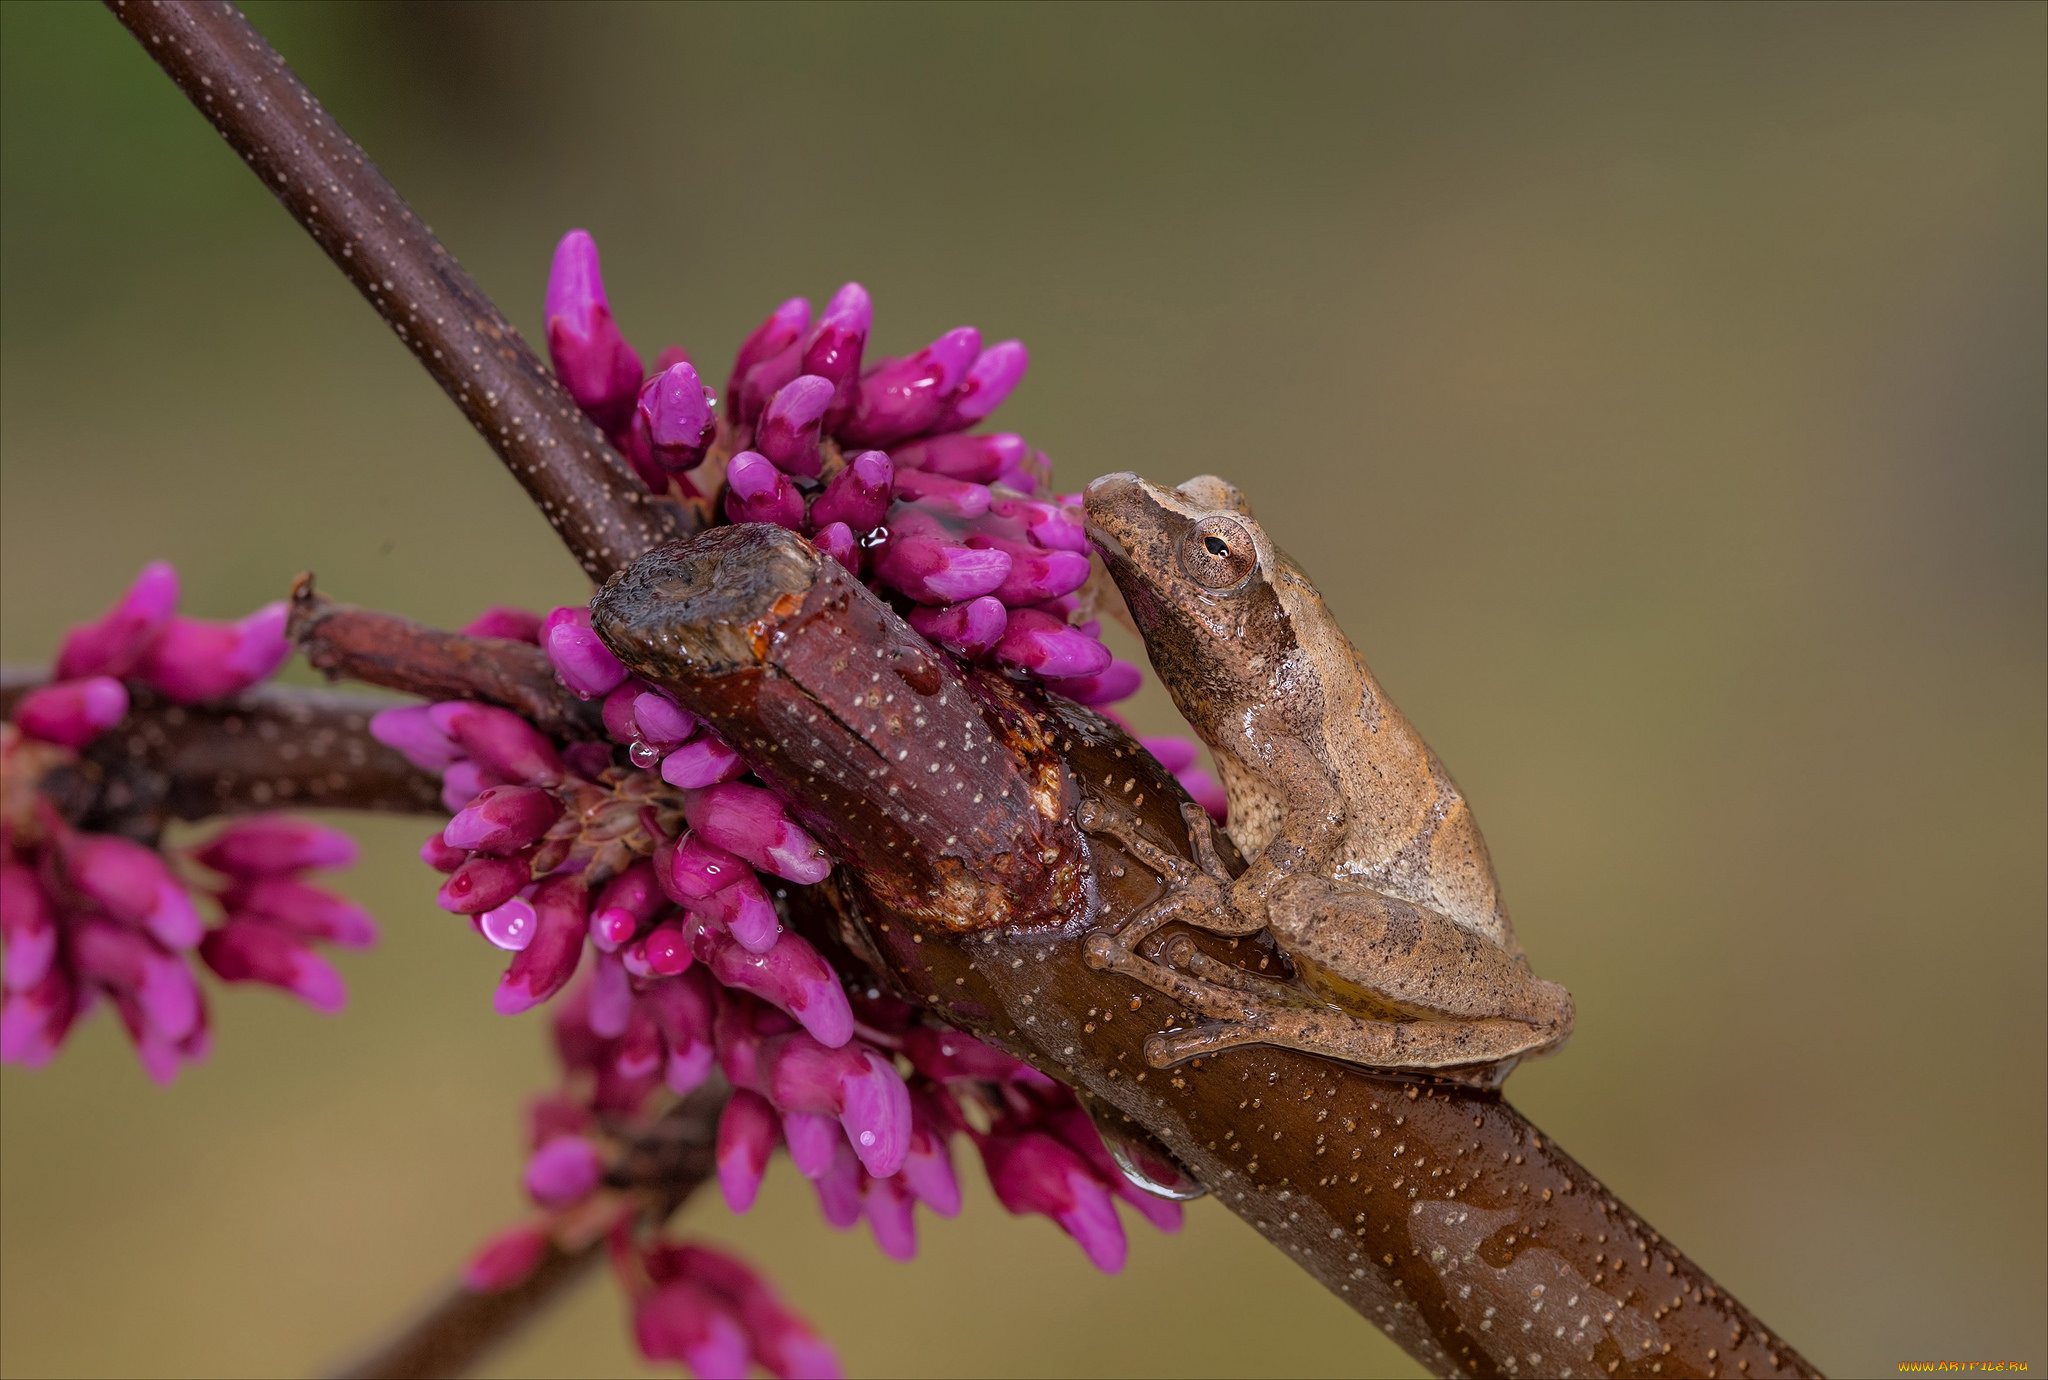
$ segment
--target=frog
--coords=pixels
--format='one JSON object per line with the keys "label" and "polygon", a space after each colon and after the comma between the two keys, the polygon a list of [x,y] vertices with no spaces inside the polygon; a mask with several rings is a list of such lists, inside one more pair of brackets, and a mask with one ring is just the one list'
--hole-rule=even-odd
{"label": "frog", "polygon": [[[1164,994],[1194,1018],[1148,1038],[1144,1056],[1155,1069],[1250,1044],[1281,1045],[1376,1070],[1406,1071],[1493,1088],[1522,1060],[1559,1049],[1573,1030],[1574,1002],[1563,985],[1536,977],[1511,925],[1484,840],[1467,801],[1432,750],[1384,692],[1304,571],[1274,545],[1236,486],[1206,474],[1168,490],[1127,471],[1095,479],[1083,493],[1086,528],[1173,702],[1213,755],[1228,803],[1223,833],[1247,865],[1236,876],[1222,863],[1209,815],[1190,800],[1182,803],[1193,859],[1165,846],[1110,801],[1088,801],[1077,821],[1086,833],[1111,837],[1163,882],[1160,895],[1116,924],[1087,934],[1083,959]],[[1206,952],[1189,931],[1231,938],[1266,935],[1292,977],[1259,974]]]}

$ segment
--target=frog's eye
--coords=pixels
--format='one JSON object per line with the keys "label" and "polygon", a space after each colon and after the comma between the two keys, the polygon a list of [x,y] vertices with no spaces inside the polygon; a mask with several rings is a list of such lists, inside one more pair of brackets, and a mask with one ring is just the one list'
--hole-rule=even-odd
{"label": "frog's eye", "polygon": [[1221,593],[1231,592],[1244,583],[1256,566],[1257,556],[1250,532],[1239,522],[1229,517],[1215,516],[1201,520],[1189,530],[1181,545],[1180,560],[1187,575],[1205,589]]}

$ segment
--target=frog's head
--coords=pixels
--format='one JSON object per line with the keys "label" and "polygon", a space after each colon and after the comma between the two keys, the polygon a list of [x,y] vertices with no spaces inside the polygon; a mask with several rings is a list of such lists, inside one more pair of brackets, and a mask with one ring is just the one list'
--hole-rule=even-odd
{"label": "frog's head", "polygon": [[1167,490],[1126,471],[1094,480],[1085,492],[1086,529],[1125,598],[1155,666],[1186,714],[1190,695],[1221,707],[1239,701],[1236,691],[1266,678],[1296,645],[1293,626],[1279,589],[1291,567],[1272,545],[1236,487],[1207,475]]}

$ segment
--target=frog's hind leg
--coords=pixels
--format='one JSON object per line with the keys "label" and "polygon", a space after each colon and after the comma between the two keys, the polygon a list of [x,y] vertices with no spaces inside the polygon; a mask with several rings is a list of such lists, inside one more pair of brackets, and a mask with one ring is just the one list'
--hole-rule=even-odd
{"label": "frog's hind leg", "polygon": [[1198,805],[1183,803],[1183,814],[1196,857],[1193,863],[1138,833],[1137,820],[1097,800],[1083,803],[1076,820],[1085,831],[1113,838],[1137,861],[1160,876],[1167,889],[1160,899],[1130,915],[1118,926],[1091,934],[1085,952],[1086,960],[1096,969],[1114,967],[1112,950],[1136,960],[1135,947],[1162,926],[1177,919],[1215,933],[1230,935],[1252,934],[1265,926],[1262,921],[1249,921],[1238,915],[1229,902],[1231,877],[1218,858],[1209,834],[1210,820]]}
{"label": "frog's hind leg", "polygon": [[1170,966],[1211,984],[1258,996],[1276,1004],[1310,1005],[1318,1001],[1310,992],[1214,958],[1201,950],[1190,936],[1183,933],[1169,938],[1159,950],[1159,956]]}
{"label": "frog's hind leg", "polygon": [[1375,1020],[1322,1008],[1277,1005],[1239,998],[1247,1017],[1240,1020],[1214,1020],[1191,1029],[1154,1035],[1145,1044],[1147,1062],[1160,1069],[1200,1055],[1249,1044],[1269,1044],[1321,1055],[1368,1067],[1442,1072],[1468,1082],[1486,1066],[1500,1065],[1553,1043],[1542,1030],[1520,1021],[1493,1019],[1468,1022]]}

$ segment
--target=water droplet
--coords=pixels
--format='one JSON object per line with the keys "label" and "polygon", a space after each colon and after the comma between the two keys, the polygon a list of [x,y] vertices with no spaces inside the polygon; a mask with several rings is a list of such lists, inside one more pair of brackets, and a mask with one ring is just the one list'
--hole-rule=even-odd
{"label": "water droplet", "polygon": [[647,743],[635,740],[629,748],[629,757],[634,766],[643,769],[651,769],[662,760],[663,754],[661,750]]}
{"label": "water droplet", "polygon": [[861,1145],[865,1148],[870,1148],[876,1143],[876,1137],[874,1131],[861,1131],[858,1139]]}
{"label": "water droplet", "polygon": [[535,932],[537,917],[533,908],[525,899],[515,898],[479,917],[482,934],[495,946],[513,952],[521,951],[529,945]]}

